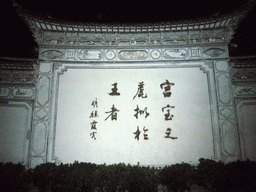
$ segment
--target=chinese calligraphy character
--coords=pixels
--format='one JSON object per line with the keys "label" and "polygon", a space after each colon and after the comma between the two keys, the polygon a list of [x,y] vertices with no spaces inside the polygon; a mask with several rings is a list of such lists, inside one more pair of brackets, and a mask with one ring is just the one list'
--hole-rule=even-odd
{"label": "chinese calligraphy character", "polygon": [[139,82],[137,94],[136,92],[136,95],[132,98],[135,99],[138,94],[138,97],[147,98],[147,94],[146,93],[144,97],[144,82]]}
{"label": "chinese calligraphy character", "polygon": [[90,134],[91,138],[95,140],[96,140],[95,134],[98,132],[93,132],[91,133]]}
{"label": "chinese calligraphy character", "polygon": [[114,107],[114,103],[111,109],[112,110],[104,113],[110,113],[110,115],[104,120],[106,121],[111,115],[111,120],[117,120],[117,113],[116,112],[120,111],[118,109]]}
{"label": "chinese calligraphy character", "polygon": [[170,97],[172,93],[170,92],[171,88],[171,86],[176,85],[174,83],[170,83],[167,79],[166,82],[165,82],[161,84],[160,85],[161,89],[165,88],[164,89],[165,91],[163,93],[164,97]]}
{"label": "chinese calligraphy character", "polygon": [[[139,140],[139,138],[141,131],[139,130],[139,126],[137,126],[137,131],[132,134],[135,134],[135,139]],[[148,140],[148,134],[145,133],[149,130],[144,128],[146,127],[144,126],[143,130],[144,132],[143,137],[144,135],[144,140]]]}
{"label": "chinese calligraphy character", "polygon": [[136,111],[136,114],[133,116],[137,117],[135,118],[138,119],[138,114],[140,114],[140,115],[145,113],[146,114],[145,117],[146,118],[150,115],[147,111],[147,107],[146,106],[144,110],[140,110],[137,104],[137,108],[133,111]]}
{"label": "chinese calligraphy character", "polygon": [[143,128],[144,133],[143,136],[144,136],[144,140],[148,140],[148,134],[145,133],[149,130],[144,128],[146,127]]}
{"label": "chinese calligraphy character", "polygon": [[97,108],[98,106],[97,98],[96,97],[94,101],[93,99],[91,106],[92,104],[92,106]]}
{"label": "chinese calligraphy character", "polygon": [[135,139],[139,140],[139,136],[141,132],[139,129],[139,126],[137,126],[137,131],[132,134],[135,134]]}
{"label": "chinese calligraphy character", "polygon": [[117,83],[111,84],[114,86],[111,90],[113,91],[110,93],[108,93],[109,95],[114,96],[119,96],[120,94],[121,93],[117,92],[118,88],[117,87]]}
{"label": "chinese calligraphy character", "polygon": [[91,124],[91,129],[93,129],[98,130],[96,128],[96,124],[99,123],[94,120]]}
{"label": "chinese calligraphy character", "polygon": [[162,112],[164,112],[164,111],[167,107],[167,113],[165,115],[165,120],[173,120],[171,119],[175,116],[170,114],[170,109],[176,108],[174,107],[176,106],[171,106],[168,104],[167,106],[162,108]]}
{"label": "chinese calligraphy character", "polygon": [[[98,117],[97,110],[93,111],[92,110],[90,117],[88,118],[96,118]],[[96,125],[98,122],[97,123],[94,119],[92,123],[91,121],[91,130],[97,130]],[[94,109],[95,107],[98,108],[98,104],[97,99],[96,97],[95,100],[93,100],[91,104]],[[91,138],[95,140],[96,140],[95,134],[98,132],[93,132],[91,133],[90,134]]]}
{"label": "chinese calligraphy character", "polygon": [[167,128],[167,131],[164,133],[166,134],[165,138],[169,138],[175,140],[173,139],[178,139],[178,137],[174,137],[170,136],[172,130],[170,129],[172,128]]}
{"label": "chinese calligraphy character", "polygon": [[92,110],[90,117],[88,118],[91,118],[98,117],[97,110],[93,111]]}

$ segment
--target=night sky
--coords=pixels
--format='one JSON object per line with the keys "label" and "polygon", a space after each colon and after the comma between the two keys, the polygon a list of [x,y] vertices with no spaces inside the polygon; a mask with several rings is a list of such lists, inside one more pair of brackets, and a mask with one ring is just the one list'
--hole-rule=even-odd
{"label": "night sky", "polygon": [[[232,0],[192,1],[153,1],[97,1],[83,1],[73,0],[69,1],[51,0],[16,0],[16,2],[24,8],[37,13],[43,17],[49,17],[88,23],[98,23],[109,24],[114,23],[127,24],[146,23],[167,22],[185,20],[205,18],[229,12],[240,7],[251,0],[242,0],[236,1]],[[30,30],[16,12],[11,0],[2,0],[0,8],[0,45],[1,47],[0,56],[5,57],[28,58],[37,58],[37,45],[34,41]],[[256,6],[254,6],[244,20],[240,24],[230,46],[230,56],[243,56],[256,55]]]}

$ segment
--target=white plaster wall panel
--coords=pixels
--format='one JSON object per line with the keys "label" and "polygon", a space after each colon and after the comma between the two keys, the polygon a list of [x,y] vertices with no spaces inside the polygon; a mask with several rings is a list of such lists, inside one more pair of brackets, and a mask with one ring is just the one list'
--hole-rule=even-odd
{"label": "white plaster wall panel", "polygon": [[220,112],[220,116],[221,114],[220,118],[223,119],[231,119],[229,118],[233,119],[235,116],[234,117],[234,113],[235,115],[234,110],[232,106],[224,106],[219,108]]}
{"label": "white plaster wall panel", "polygon": [[237,155],[237,149],[238,151],[237,145],[238,147],[238,138],[237,131],[234,125],[234,122],[233,122],[226,121],[222,123],[223,142],[225,152],[231,156],[236,155]]}
{"label": "white plaster wall panel", "polygon": [[214,147],[215,152],[216,156],[215,160],[220,160],[224,161],[223,156],[222,138],[221,137],[219,121],[218,104],[217,91],[218,87],[215,81],[215,75],[214,66],[215,62],[212,60],[206,60],[205,62],[204,60],[205,66],[205,67],[200,68],[206,72],[204,73],[208,73],[208,87],[210,91],[210,95],[209,99],[211,106],[211,116],[213,129]]}
{"label": "white plaster wall panel", "polygon": [[43,77],[39,78],[38,96],[38,98],[37,102],[41,105],[46,105],[49,101],[49,94],[48,90],[50,85],[50,82],[49,77],[45,76],[41,76]]}
{"label": "white plaster wall panel", "polygon": [[52,65],[49,63],[42,62],[41,64],[40,62],[39,69],[40,74],[51,73],[52,69]]}
{"label": "white plaster wall panel", "polygon": [[4,104],[0,104],[0,137],[1,135],[0,144],[0,162],[5,162],[21,163],[24,165],[29,165],[29,150],[30,142],[31,124],[32,108],[27,102],[21,102],[11,101]]}
{"label": "white plaster wall panel", "polygon": [[48,119],[48,115],[49,111],[48,112],[47,108],[37,108],[35,111],[35,117],[36,115],[35,119],[40,120],[47,120]]}
{"label": "white plaster wall panel", "polygon": [[230,102],[231,98],[230,86],[229,81],[229,77],[225,75],[219,75],[217,81],[218,79],[218,84],[219,90],[218,88],[220,102],[224,104],[228,104]]}
{"label": "white plaster wall panel", "polygon": [[38,165],[45,163],[45,162],[44,158],[37,157],[33,157],[31,160],[31,164],[30,167],[33,168],[34,168]]}
{"label": "white plaster wall panel", "polygon": [[48,62],[40,62],[39,67],[38,82],[36,88],[36,96],[35,103],[33,111],[34,113],[33,117],[33,121],[32,128],[33,126],[32,139],[32,148],[31,165],[32,167],[36,166],[36,162],[46,162],[46,158],[47,152],[46,150],[47,146],[47,135],[49,127],[50,120],[49,116],[49,112],[51,108],[51,90],[52,72],[53,64]]}
{"label": "white plaster wall panel", "polygon": [[229,69],[229,63],[225,61],[220,61],[216,62],[216,69],[219,71],[228,71]]}
{"label": "white plaster wall panel", "polygon": [[235,100],[237,101],[237,107],[236,105],[238,119],[239,131],[241,146],[241,156],[242,160],[246,160],[249,159],[252,161],[256,161],[256,152],[255,154],[256,148],[256,128],[255,130],[256,124],[256,100],[254,100],[247,98],[249,99],[242,99],[244,100],[239,99]]}
{"label": "white plaster wall panel", "polygon": [[256,102],[255,98],[256,94],[255,87],[255,60],[233,60],[231,63],[233,67],[231,72],[233,84],[233,91],[235,98],[236,110],[238,129],[239,133],[240,151],[240,159],[245,160],[249,159],[255,161],[256,159],[255,151],[256,141],[255,135],[256,135],[255,129],[256,123],[255,119],[256,109]]}
{"label": "white plaster wall panel", "polygon": [[239,151],[238,132],[236,123],[236,117],[234,108],[234,102],[232,92],[232,87],[231,87],[228,61],[226,60],[215,61],[215,73],[216,81],[218,88],[217,92],[218,94],[218,102],[219,116],[219,120],[221,131],[221,140],[223,148],[223,156],[225,162],[228,162],[238,160],[239,156]]}
{"label": "white plaster wall panel", "polygon": [[46,137],[47,125],[46,127],[45,123],[41,122],[39,123],[34,127],[33,140],[33,151],[34,151],[36,155],[40,155],[45,152],[46,142]]}
{"label": "white plaster wall panel", "polygon": [[[122,162],[135,164],[139,161],[143,164],[168,164],[181,161],[190,161],[197,162],[198,158],[206,155],[209,159],[214,155],[213,144],[212,125],[210,111],[208,83],[207,74],[198,68],[191,68],[177,69],[173,68],[159,69],[143,69],[139,70],[133,69],[81,69],[77,65],[78,69],[69,69],[60,76],[58,107],[57,114],[55,154],[61,162],[73,162],[74,160],[85,161],[90,161],[98,163],[113,163]],[[98,121],[98,133],[96,141],[90,138],[90,125],[91,101],[97,97],[100,108],[98,114],[102,121]],[[167,78],[171,78],[175,85],[172,89],[173,94],[170,100],[161,100],[163,94],[159,84]],[[164,115],[161,109],[161,105],[166,106],[170,101],[170,105],[175,105],[173,112],[174,118],[172,122],[160,122]],[[117,121],[104,121],[106,115],[105,112],[112,107],[113,103],[120,110]],[[142,129],[144,125],[149,129],[148,134],[150,140],[144,141],[141,133],[141,139],[138,141],[134,139],[134,133],[138,125]],[[145,85],[145,91],[149,96],[144,99],[140,98],[132,99],[136,93],[139,81],[144,81]],[[166,132],[167,125],[172,127],[172,134],[178,136],[177,140],[170,140],[170,143],[165,143],[163,134],[161,135],[160,130]],[[145,121],[143,117],[136,119],[134,116],[137,99],[139,108],[147,109],[150,114]],[[106,97],[111,90],[113,82],[118,82],[118,90],[121,94],[120,97]]]}

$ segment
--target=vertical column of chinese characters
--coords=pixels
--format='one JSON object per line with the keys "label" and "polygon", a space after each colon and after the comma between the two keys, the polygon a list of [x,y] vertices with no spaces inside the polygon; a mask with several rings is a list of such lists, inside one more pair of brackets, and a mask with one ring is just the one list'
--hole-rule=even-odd
{"label": "vertical column of chinese characters", "polygon": [[99,123],[94,119],[99,117],[98,114],[98,110],[97,112],[98,106],[98,102],[96,97],[95,100],[93,100],[91,104],[93,109],[90,115],[89,119],[93,119],[93,121],[91,123],[91,130],[92,132],[90,133],[90,137],[95,140],[96,140],[96,136],[97,130],[96,124]]}
{"label": "vertical column of chinese characters", "polygon": [[[110,116],[112,121],[115,120],[116,122],[117,118],[117,112],[118,112],[120,111],[116,108],[115,107],[114,103],[111,108],[111,111],[104,112],[107,114],[109,113],[109,114],[105,119],[105,121],[108,120],[108,119]],[[117,83],[112,84],[113,88],[111,90],[113,91],[109,93],[107,93],[111,96],[120,96],[120,93],[118,92]]]}
{"label": "vertical column of chinese characters", "polygon": [[[163,94],[164,98],[170,98],[172,94],[171,91],[171,86],[175,85],[174,83],[170,83],[167,79],[166,81],[160,84],[160,88],[164,90]],[[167,105],[162,107],[162,113],[166,113],[164,115],[165,118],[164,119],[165,121],[169,121],[173,120],[174,116],[170,111],[176,107],[174,106],[169,105],[171,104],[167,104]],[[173,139],[178,139],[178,137],[171,136],[171,132],[172,130],[169,126],[166,130],[165,134],[166,134],[164,138],[170,139],[175,140]]]}
{"label": "vertical column of chinese characters", "polygon": [[[137,92],[133,98],[133,101],[136,97],[144,99],[147,98],[147,94],[144,94],[144,82],[139,82],[138,88]],[[136,113],[134,115],[137,120],[139,116],[143,115],[145,118],[146,119],[150,114],[147,109],[147,107],[143,108],[145,109],[143,110],[140,109],[138,103],[137,106],[134,110]],[[133,133],[135,135],[135,139],[139,140],[139,137],[141,132],[139,126],[137,126],[137,130]],[[144,139],[144,140],[148,140],[148,136],[147,131],[149,130],[145,128],[145,125],[143,129],[144,133],[143,135]]]}

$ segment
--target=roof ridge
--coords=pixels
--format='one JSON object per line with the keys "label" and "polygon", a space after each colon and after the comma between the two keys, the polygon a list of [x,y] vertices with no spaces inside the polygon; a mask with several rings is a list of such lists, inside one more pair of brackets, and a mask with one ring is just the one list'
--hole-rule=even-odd
{"label": "roof ridge", "polygon": [[120,27],[129,26],[140,26],[161,25],[184,24],[199,23],[206,22],[210,20],[221,20],[228,17],[236,16],[242,14],[243,14],[243,19],[256,3],[255,0],[252,0],[245,4],[233,10],[229,11],[226,13],[211,15],[202,18],[182,19],[180,20],[156,22],[134,23],[125,22],[123,23],[107,23],[109,22],[103,23],[97,22],[75,21],[67,20],[60,18],[53,17],[45,13],[37,13],[30,10],[26,9],[20,5],[14,0],[12,0],[12,1],[17,13],[22,17],[33,17],[39,20],[41,20],[52,23],[59,23],[69,25],[78,25],[99,26],[122,26]]}

